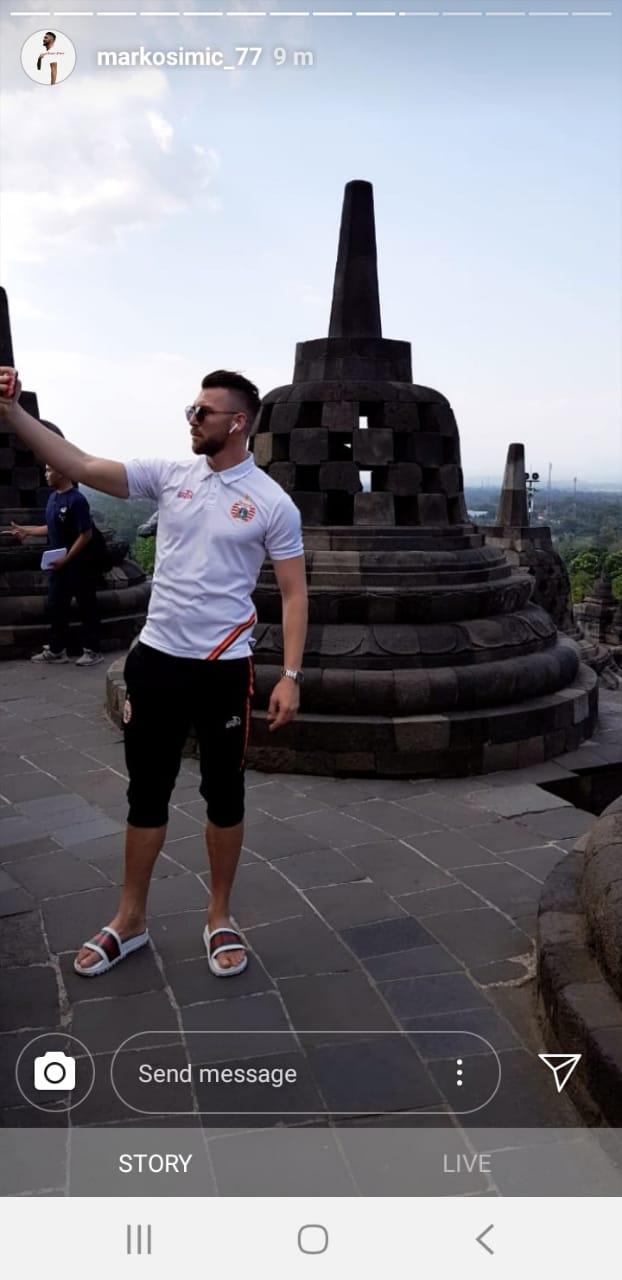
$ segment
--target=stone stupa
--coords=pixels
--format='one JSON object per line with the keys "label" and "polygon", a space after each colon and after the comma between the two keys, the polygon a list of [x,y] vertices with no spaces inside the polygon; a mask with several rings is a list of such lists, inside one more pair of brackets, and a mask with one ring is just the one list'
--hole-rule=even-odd
{"label": "stone stupa", "polygon": [[302,513],[309,590],[310,624],[304,658],[305,680],[298,717],[276,734],[269,733],[265,709],[282,664],[281,598],[270,561],[266,560],[254,598],[259,620],[255,629],[256,699],[247,764],[260,770],[391,776],[458,775],[531,764],[573,748],[592,733],[598,711],[595,674],[581,664],[577,643],[560,633],[548,613],[531,601],[533,580],[525,570],[510,565],[503,549],[486,544],[484,533],[469,522],[465,505],[458,429],[449,401],[439,392],[412,382],[410,343],[382,337],[372,186],[358,180],[346,186],[328,337],[297,344],[293,381],[266,394],[251,442],[256,462],[289,492]]}
{"label": "stone stupa", "polygon": [[486,545],[498,548],[504,552],[510,564],[528,570],[534,582],[532,602],[541,606],[552,618],[559,630],[578,640],[579,632],[573,613],[571,587],[568,572],[562,557],[553,545],[551,529],[547,524],[531,523],[528,509],[524,444],[510,443],[508,450],[503,481],[495,523],[481,527],[486,539]]}
{"label": "stone stupa", "polygon": [[[44,466],[14,433],[0,431],[0,660],[28,657],[49,640],[49,623],[46,612],[47,576],[40,568],[41,555],[47,544],[45,538],[29,537],[21,544],[8,530],[10,523],[41,525],[45,523],[45,509],[51,490],[46,486]],[[116,565],[101,577],[97,594],[101,615],[102,650],[126,648],[143,625],[147,610],[150,586],[142,569],[123,554],[123,549],[110,532],[102,530]],[[0,288],[0,365],[15,366],[7,297]],[[72,605],[69,653],[80,653],[78,636],[80,625],[74,600]],[[19,403],[39,420],[37,397],[33,392],[23,391]],[[62,434],[58,427],[47,423],[50,429]]]}

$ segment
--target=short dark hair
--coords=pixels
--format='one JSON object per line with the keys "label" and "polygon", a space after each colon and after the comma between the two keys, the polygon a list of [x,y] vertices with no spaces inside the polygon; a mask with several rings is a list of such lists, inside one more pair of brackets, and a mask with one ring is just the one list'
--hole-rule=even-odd
{"label": "short dark hair", "polygon": [[249,431],[260,409],[260,398],[257,386],[238,372],[225,370],[216,370],[206,375],[201,382],[202,389],[215,388],[222,388],[236,392],[239,396],[243,403],[243,408],[248,417],[247,426]]}
{"label": "short dark hair", "polygon": [[54,40],[56,39],[56,35],[54,32],[48,31],[44,35],[49,36]]}

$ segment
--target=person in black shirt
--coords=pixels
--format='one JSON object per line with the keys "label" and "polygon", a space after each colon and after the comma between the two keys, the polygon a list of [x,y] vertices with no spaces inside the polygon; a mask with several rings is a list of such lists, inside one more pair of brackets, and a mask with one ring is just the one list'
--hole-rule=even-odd
{"label": "person in black shirt", "polygon": [[66,650],[69,628],[71,601],[75,597],[82,625],[84,652],[75,665],[92,666],[104,660],[100,650],[100,621],[96,590],[97,574],[89,546],[92,539],[92,524],[88,502],[75,483],[46,465],[46,482],[53,491],[46,506],[46,524],[42,526],[20,526],[11,521],[10,530],[20,540],[29,535],[47,535],[50,549],[66,548],[65,556],[51,565],[48,571],[48,606],[51,624],[50,643],[30,659],[35,662],[64,663],[69,661]]}

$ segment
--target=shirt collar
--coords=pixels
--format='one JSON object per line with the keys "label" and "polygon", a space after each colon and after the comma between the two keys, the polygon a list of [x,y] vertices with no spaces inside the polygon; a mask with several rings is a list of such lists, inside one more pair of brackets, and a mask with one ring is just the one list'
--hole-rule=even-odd
{"label": "shirt collar", "polygon": [[221,481],[227,485],[242,478],[255,466],[254,455],[249,451],[247,457],[238,464],[220,471],[214,469],[206,457],[206,464],[205,473],[202,479],[206,479],[212,474],[217,476]]}

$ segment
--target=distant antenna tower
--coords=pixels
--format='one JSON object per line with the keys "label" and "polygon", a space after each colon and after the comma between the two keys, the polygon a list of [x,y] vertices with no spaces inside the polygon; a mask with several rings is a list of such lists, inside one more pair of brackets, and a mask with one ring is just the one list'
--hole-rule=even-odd
{"label": "distant antenna tower", "polygon": [[552,462],[549,462],[548,467],[548,481],[547,504],[547,521],[550,522],[552,510]]}

